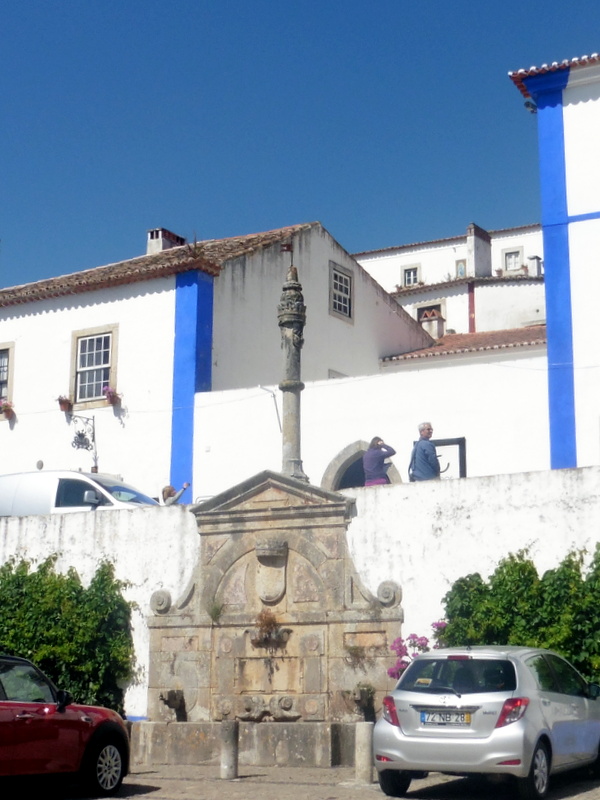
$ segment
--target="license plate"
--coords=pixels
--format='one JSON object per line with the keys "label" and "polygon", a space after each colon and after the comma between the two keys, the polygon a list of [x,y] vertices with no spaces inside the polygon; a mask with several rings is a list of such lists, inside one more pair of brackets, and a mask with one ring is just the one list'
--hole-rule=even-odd
{"label": "license plate", "polygon": [[446,725],[459,726],[469,726],[471,723],[471,712],[449,711],[436,711],[430,712],[421,710],[420,714],[421,724],[426,725],[431,725],[442,726]]}

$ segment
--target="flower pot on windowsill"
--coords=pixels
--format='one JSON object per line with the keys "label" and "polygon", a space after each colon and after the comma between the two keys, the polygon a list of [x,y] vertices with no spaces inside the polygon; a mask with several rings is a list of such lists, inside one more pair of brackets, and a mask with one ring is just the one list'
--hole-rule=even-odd
{"label": "flower pot on windowsill", "polygon": [[106,399],[109,404],[115,406],[120,405],[121,401],[121,397],[115,390],[107,386],[103,388],[103,393]]}

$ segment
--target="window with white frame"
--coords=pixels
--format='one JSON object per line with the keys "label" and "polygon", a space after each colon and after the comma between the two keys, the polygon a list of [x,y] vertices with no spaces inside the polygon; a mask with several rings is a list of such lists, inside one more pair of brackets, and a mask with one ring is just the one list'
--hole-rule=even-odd
{"label": "window with white frame", "polygon": [[520,249],[508,250],[504,250],[503,253],[504,269],[507,271],[513,271],[518,270],[521,268],[523,261],[523,252],[521,247]]}
{"label": "window with white frame", "polygon": [[8,349],[0,349],[0,399],[4,399],[8,398],[8,378],[9,356]]}
{"label": "window with white frame", "polygon": [[420,265],[412,265],[403,269],[403,286],[407,287],[411,286],[418,285],[419,279]]}
{"label": "window with white frame", "polygon": [[330,312],[334,314],[351,320],[353,316],[353,276],[351,272],[341,267],[333,262],[330,262]]}
{"label": "window with white frame", "polygon": [[13,344],[0,344],[0,399],[10,399],[12,392],[12,388],[11,384],[13,361]]}
{"label": "window with white frame", "polygon": [[92,401],[105,399],[105,387],[115,387],[116,361],[115,357],[116,335],[116,326],[107,326],[106,328],[79,332],[74,335],[75,368],[74,373],[74,395],[76,403]]}

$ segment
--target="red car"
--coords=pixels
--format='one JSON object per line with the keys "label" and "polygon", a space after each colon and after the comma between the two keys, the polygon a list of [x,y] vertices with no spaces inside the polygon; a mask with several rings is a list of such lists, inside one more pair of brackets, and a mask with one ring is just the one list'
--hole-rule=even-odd
{"label": "red car", "polygon": [[79,776],[93,794],[106,796],[116,793],[128,771],[129,759],[129,738],[123,719],[115,712],[106,708],[75,704],[68,692],[57,690],[50,680],[31,662],[22,658],[0,655],[0,776],[68,774]]}

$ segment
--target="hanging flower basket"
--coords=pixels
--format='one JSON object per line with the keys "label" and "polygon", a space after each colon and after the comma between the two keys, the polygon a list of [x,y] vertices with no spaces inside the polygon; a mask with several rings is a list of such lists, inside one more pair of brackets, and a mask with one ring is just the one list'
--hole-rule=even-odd
{"label": "hanging flower basket", "polygon": [[7,400],[0,400],[0,410],[4,415],[6,419],[11,419],[14,415],[14,411],[13,404]]}
{"label": "hanging flower basket", "polygon": [[70,399],[66,396],[59,396],[57,399],[61,411],[66,412],[71,412],[73,405]]}
{"label": "hanging flower basket", "polygon": [[102,391],[105,396],[108,403],[114,406],[121,404],[121,396],[112,388],[108,386],[104,386]]}

